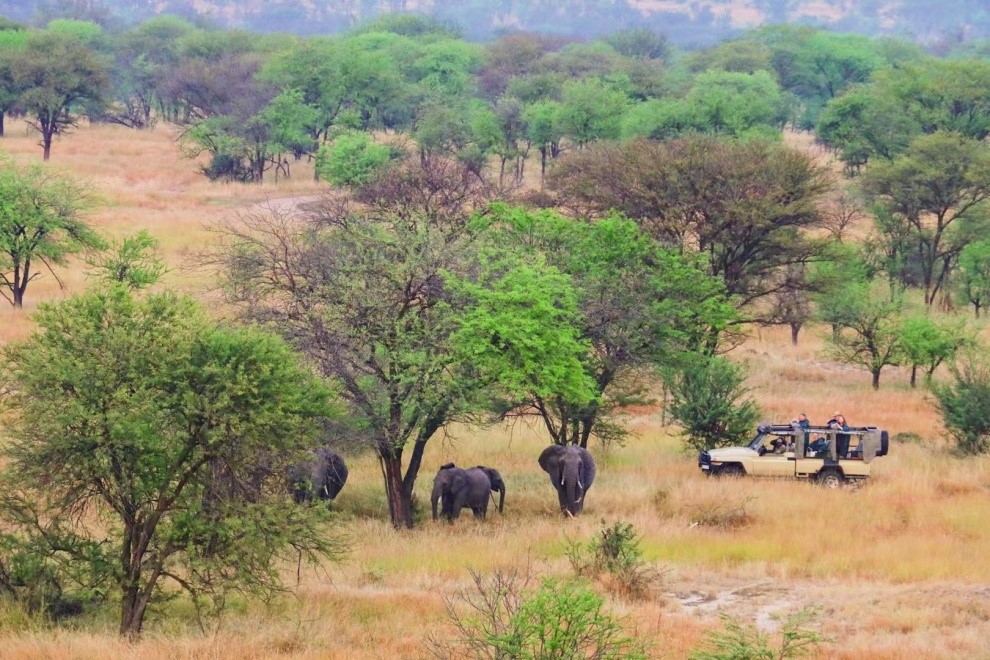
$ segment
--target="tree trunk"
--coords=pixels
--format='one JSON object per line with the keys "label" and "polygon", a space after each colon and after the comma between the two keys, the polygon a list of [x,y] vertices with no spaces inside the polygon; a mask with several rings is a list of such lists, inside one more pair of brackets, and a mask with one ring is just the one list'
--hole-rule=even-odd
{"label": "tree trunk", "polygon": [[791,323],[790,325],[792,346],[798,346],[798,336],[800,331],[802,327],[802,323]]}
{"label": "tree trunk", "polygon": [[385,482],[386,495],[391,523],[396,529],[413,528],[413,517],[411,497],[411,490],[407,493],[403,483],[401,464],[402,450],[391,449],[385,450],[379,450],[379,456]]}
{"label": "tree trunk", "polygon": [[50,134],[45,134],[43,137],[43,160],[46,161],[50,160],[52,138]]}
{"label": "tree trunk", "polygon": [[880,376],[881,370],[879,369],[872,369],[872,387],[875,391],[879,389]]}
{"label": "tree trunk", "polygon": [[910,385],[912,388],[916,388],[916,382],[917,366],[916,364],[912,364],[910,381]]}
{"label": "tree trunk", "polygon": [[136,584],[125,587],[122,592],[121,609],[121,616],[119,630],[120,635],[132,638],[137,637],[140,633],[143,620],[143,611],[139,612],[139,590]]}
{"label": "tree trunk", "polygon": [[0,137],[3,137],[5,134],[5,112],[0,110]]}
{"label": "tree trunk", "polygon": [[978,319],[980,318],[980,304],[978,303],[974,303],[975,314],[975,318]]}

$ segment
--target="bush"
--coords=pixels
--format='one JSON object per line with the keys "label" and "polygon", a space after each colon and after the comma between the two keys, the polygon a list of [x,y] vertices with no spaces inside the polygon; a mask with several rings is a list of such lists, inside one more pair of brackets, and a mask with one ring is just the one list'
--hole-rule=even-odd
{"label": "bush", "polygon": [[724,614],[720,616],[724,627],[720,630],[714,630],[707,633],[702,648],[691,653],[690,660],[780,660],[801,656],[827,640],[819,633],[806,627],[817,615],[817,610],[805,608],[784,619],[774,641],[770,635],[762,633],[753,626],[744,625]]}
{"label": "bush", "polygon": [[[430,648],[436,658],[468,658],[550,660],[577,658],[632,659],[648,657],[644,643],[627,634],[620,621],[604,610],[604,601],[582,581],[544,579],[536,589],[528,589],[530,575],[517,572],[497,572],[488,579],[473,573],[474,589],[460,593],[456,599],[446,599],[447,611],[456,632],[449,638],[430,637]],[[460,614],[458,604],[466,605],[467,613]]]}
{"label": "bush", "polygon": [[760,414],[757,405],[750,399],[740,401],[749,391],[743,385],[745,376],[742,368],[721,357],[699,357],[681,368],[670,371],[664,377],[670,396],[668,407],[669,415],[683,427],[687,445],[697,450],[744,443],[749,440]]}
{"label": "bush", "polygon": [[367,183],[385,166],[398,156],[390,147],[374,143],[368,134],[357,131],[349,131],[339,136],[329,145],[323,145],[319,150],[316,157],[316,171],[320,178],[338,186],[361,185]]}
{"label": "bush", "polygon": [[969,360],[959,367],[952,369],[953,381],[943,384],[934,383],[932,388],[943,423],[955,440],[960,451],[967,454],[986,453],[990,447],[990,364],[975,360]]}
{"label": "bush", "polygon": [[609,526],[602,520],[602,527],[599,534],[586,543],[570,542],[566,551],[567,556],[577,576],[601,580],[610,591],[634,598],[646,598],[654,592],[654,587],[661,576],[659,572],[643,560],[638,537],[632,524],[618,521]]}

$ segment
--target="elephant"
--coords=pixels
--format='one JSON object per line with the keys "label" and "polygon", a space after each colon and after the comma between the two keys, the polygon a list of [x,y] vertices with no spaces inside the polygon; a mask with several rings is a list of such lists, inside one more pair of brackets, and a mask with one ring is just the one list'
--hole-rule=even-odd
{"label": "elephant", "polygon": [[441,504],[440,515],[452,521],[459,517],[461,509],[470,508],[477,519],[486,519],[489,499],[492,491],[500,492],[499,512],[502,512],[504,504],[505,484],[497,470],[480,466],[466,470],[458,467],[453,463],[446,463],[439,469],[434,479],[434,485],[431,496],[431,506],[434,521],[438,519],[438,500]]}
{"label": "elephant", "polygon": [[595,464],[590,453],[582,447],[574,446],[551,445],[541,453],[538,460],[541,467],[549,475],[551,482],[557,491],[561,512],[573,517],[582,512],[587,492],[592,485],[596,474]]}
{"label": "elephant", "polygon": [[313,498],[330,501],[334,500],[345,484],[348,476],[348,471],[344,459],[336,452],[327,448],[320,448],[313,451],[310,460],[291,466],[289,470],[289,486],[292,496],[296,503],[310,502]]}

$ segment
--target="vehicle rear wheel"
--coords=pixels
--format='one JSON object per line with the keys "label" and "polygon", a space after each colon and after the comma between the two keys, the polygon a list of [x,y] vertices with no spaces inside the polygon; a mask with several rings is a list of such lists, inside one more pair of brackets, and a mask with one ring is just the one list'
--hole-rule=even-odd
{"label": "vehicle rear wheel", "polygon": [[841,487],[845,480],[841,472],[834,469],[827,469],[820,472],[817,478],[818,483],[823,487],[829,489],[835,489]]}
{"label": "vehicle rear wheel", "polygon": [[728,464],[721,467],[717,474],[719,477],[732,478],[740,478],[745,476],[745,471],[742,465],[738,464]]}

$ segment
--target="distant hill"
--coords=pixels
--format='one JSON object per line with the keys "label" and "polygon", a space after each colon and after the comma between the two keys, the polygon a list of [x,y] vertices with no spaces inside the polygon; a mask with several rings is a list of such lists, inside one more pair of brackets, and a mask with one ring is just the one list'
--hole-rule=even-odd
{"label": "distant hill", "polygon": [[842,31],[874,35],[887,34],[910,37],[926,43],[990,38],[990,4],[985,0],[0,0],[0,15],[19,21],[42,22],[51,17],[64,16],[130,23],[158,14],[170,13],[224,27],[264,32],[280,31],[307,34],[339,32],[386,12],[422,12],[456,23],[469,39],[488,39],[502,32],[520,30],[588,37],[633,27],[648,27],[664,33],[677,44],[708,44],[747,28],[770,22],[801,22]]}

